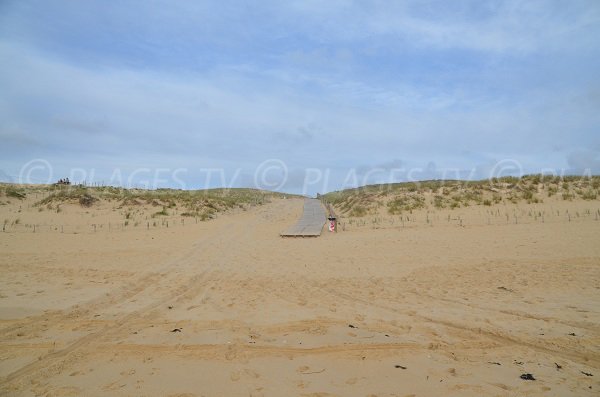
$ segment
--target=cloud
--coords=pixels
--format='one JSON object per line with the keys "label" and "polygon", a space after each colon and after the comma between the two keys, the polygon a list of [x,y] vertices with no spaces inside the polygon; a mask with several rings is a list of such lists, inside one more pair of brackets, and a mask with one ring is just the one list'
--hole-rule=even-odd
{"label": "cloud", "polygon": [[50,121],[51,126],[58,130],[65,130],[85,133],[86,134],[97,134],[108,129],[108,125],[105,120],[97,119],[66,118],[62,117],[56,117]]}
{"label": "cloud", "polygon": [[0,17],[0,85],[2,92],[0,99],[0,167],[13,176],[31,158],[46,158],[63,174],[73,167],[97,168],[97,174],[109,178],[114,168],[161,167],[188,169],[190,184],[203,179],[201,169],[222,168],[230,179],[240,168],[245,181],[265,159],[282,159],[292,172],[287,189],[301,188],[306,168],[331,169],[330,185],[339,185],[354,167],[364,174],[374,168],[420,169],[419,178],[439,177],[443,171],[480,169],[479,176],[501,159],[516,159],[528,170],[581,166],[573,153],[600,146],[597,71],[600,67],[599,23],[600,7],[594,2],[574,2],[568,9],[554,2],[302,2],[263,2],[259,7],[236,4],[175,2],[160,7],[124,2],[107,9],[102,2],[70,3],[43,3],[31,8],[26,2],[6,3]]}
{"label": "cloud", "polygon": [[381,2],[373,1],[356,3],[346,2],[329,2],[326,6],[322,2],[304,1],[287,3],[290,15],[300,15],[306,29],[313,31],[313,35],[322,35],[334,40],[346,41],[367,40],[380,36],[391,37],[390,45],[430,46],[435,48],[466,49],[495,52],[518,51],[530,52],[550,47],[563,48],[578,45],[596,47],[592,39],[582,40],[580,36],[575,44],[571,39],[600,21],[600,7],[593,1],[574,2],[567,10],[560,2],[544,1],[523,2],[514,0],[498,2],[486,1],[466,1],[444,2],[437,1]]}
{"label": "cloud", "polygon": [[567,158],[568,164],[571,169],[571,172],[578,174],[590,173],[595,174],[600,174],[600,150],[579,150],[569,154]]}

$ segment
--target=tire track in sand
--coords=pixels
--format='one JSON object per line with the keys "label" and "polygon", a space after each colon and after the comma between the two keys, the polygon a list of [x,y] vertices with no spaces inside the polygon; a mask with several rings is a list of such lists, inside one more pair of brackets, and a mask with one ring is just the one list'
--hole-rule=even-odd
{"label": "tire track in sand", "polygon": [[[124,315],[98,330],[82,337],[60,350],[51,352],[9,374],[2,379],[0,385],[6,391],[10,390],[10,386],[33,374],[37,374],[36,379],[50,376],[60,370],[70,361],[76,361],[78,352],[99,339],[116,334],[124,325],[142,317],[162,305],[167,301],[177,299],[181,297],[192,298],[206,291],[206,286],[210,272],[214,266],[213,262],[207,262],[204,269],[198,274],[192,277],[188,283],[175,288],[169,282],[172,277],[161,277],[159,281],[163,285],[167,285],[171,292],[156,299],[151,303],[139,309]],[[181,260],[185,266],[193,263],[196,258],[200,263],[204,262],[202,257],[198,258],[198,254],[202,254],[205,247],[213,240],[219,240],[219,244],[225,244],[236,239],[240,235],[252,230],[260,220],[258,211],[253,214],[255,218],[250,222],[246,222],[243,228],[233,227],[235,222],[228,223],[213,231],[213,237],[205,239],[181,256],[168,262],[159,269],[159,273],[171,270],[176,263],[181,270]],[[154,285],[147,275],[136,282],[137,290],[136,295],[147,289],[150,285]],[[98,306],[93,306],[93,302],[88,302],[85,306],[90,306],[87,311],[98,310]],[[56,318],[57,322],[65,319],[71,314],[67,313]],[[111,299],[102,306],[107,307],[115,303],[115,299]],[[218,233],[223,230],[234,230],[234,232]],[[220,255],[224,252],[232,252],[227,250],[221,250]],[[219,282],[215,278],[212,282]]]}
{"label": "tire track in sand", "polygon": [[369,307],[375,307],[382,310],[415,318],[425,322],[441,325],[450,328],[467,333],[477,338],[485,337],[498,343],[504,345],[509,342],[519,346],[529,348],[536,351],[570,360],[579,364],[589,366],[596,368],[600,368],[600,354],[592,352],[573,352],[553,349],[549,347],[526,341],[510,336],[505,333],[497,331],[491,331],[479,328],[476,330],[462,324],[453,321],[433,318],[415,313],[403,311],[392,307],[374,302],[341,292],[329,287],[324,287],[317,283],[306,279],[306,281],[315,287],[336,297],[347,301],[357,303]]}

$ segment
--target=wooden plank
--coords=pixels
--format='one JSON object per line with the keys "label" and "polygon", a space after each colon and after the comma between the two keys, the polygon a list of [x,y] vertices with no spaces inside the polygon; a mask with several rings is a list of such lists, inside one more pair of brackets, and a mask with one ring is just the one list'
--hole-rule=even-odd
{"label": "wooden plank", "polygon": [[304,207],[302,216],[297,223],[280,235],[283,237],[317,237],[321,235],[321,232],[326,220],[326,213],[320,201],[315,199],[306,199],[304,203]]}

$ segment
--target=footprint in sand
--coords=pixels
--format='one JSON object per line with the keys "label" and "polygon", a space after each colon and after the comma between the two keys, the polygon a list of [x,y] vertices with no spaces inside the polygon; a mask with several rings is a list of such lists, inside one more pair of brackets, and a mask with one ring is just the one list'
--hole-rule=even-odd
{"label": "footprint in sand", "polygon": [[312,370],[310,367],[306,366],[301,366],[296,369],[296,372],[306,375],[313,374],[318,374],[324,372],[325,372],[325,368],[324,368],[317,370]]}
{"label": "footprint in sand", "polygon": [[300,380],[296,382],[296,386],[300,389],[304,389],[308,387],[310,384],[310,382],[308,381]]}
{"label": "footprint in sand", "polygon": [[250,397],[264,397],[264,393],[262,393],[263,388],[259,388],[251,392]]}
{"label": "footprint in sand", "polygon": [[250,369],[244,369],[244,373],[248,376],[252,378],[256,379],[260,378],[260,374],[255,371],[254,371]]}
{"label": "footprint in sand", "polygon": [[105,385],[103,386],[103,390],[108,390],[113,391],[126,386],[126,383],[122,383],[117,381]]}
{"label": "footprint in sand", "polygon": [[68,387],[60,387],[51,391],[46,395],[58,396],[62,396],[66,397],[71,396],[78,396],[82,395],[82,389],[81,389],[77,387],[70,387],[66,386]]}

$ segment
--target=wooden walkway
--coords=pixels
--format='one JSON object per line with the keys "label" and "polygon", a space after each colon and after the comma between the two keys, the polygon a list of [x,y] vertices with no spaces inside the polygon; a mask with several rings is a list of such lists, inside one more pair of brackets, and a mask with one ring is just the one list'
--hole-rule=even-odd
{"label": "wooden walkway", "polygon": [[322,229],[326,221],[326,213],[324,208],[320,201],[316,199],[306,199],[304,203],[304,208],[302,216],[298,222],[283,233],[281,233],[281,237],[317,237],[321,235]]}

